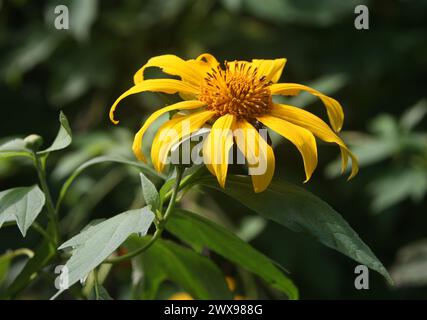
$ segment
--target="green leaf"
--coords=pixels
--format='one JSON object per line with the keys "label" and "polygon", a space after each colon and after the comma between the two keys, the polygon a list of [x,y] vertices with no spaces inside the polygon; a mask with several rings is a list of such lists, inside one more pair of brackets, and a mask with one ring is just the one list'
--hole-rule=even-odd
{"label": "green leaf", "polygon": [[[146,234],[154,218],[154,214],[146,207],[125,212],[95,225],[89,227],[77,235],[60,246],[59,249],[63,249],[70,247],[74,249],[71,257],[67,262],[65,266],[68,271],[68,285],[71,286],[78,281],[86,278],[90,271],[99,265],[107,258],[133,233]],[[60,293],[65,289],[61,289],[58,293]]]}
{"label": "green leaf", "polygon": [[371,206],[374,212],[378,213],[397,204],[410,196],[415,201],[421,201],[427,190],[427,173],[424,168],[405,166],[407,167],[401,167],[393,168],[380,177],[372,181],[368,186],[368,192],[372,195],[373,199]]}
{"label": "green leaf", "polygon": [[22,139],[14,139],[1,145],[0,146],[0,158],[10,157],[14,156],[18,156],[31,157],[32,159],[32,154],[31,150],[26,147],[26,142]]}
{"label": "green leaf", "polygon": [[[137,260],[140,264],[146,281],[143,285],[143,289],[147,286],[151,293],[155,293],[156,289],[164,280],[168,279],[180,286],[195,299],[231,299],[231,294],[228,289],[224,276],[217,266],[206,257],[202,256],[195,252],[170,241],[159,239],[142,255]],[[132,251],[146,244],[149,238],[134,237],[129,238],[126,244],[127,248]],[[153,295],[149,298],[156,298]]]}
{"label": "green leaf", "polygon": [[45,196],[44,194],[37,185],[30,187],[20,187],[7,190],[0,192],[0,229],[4,222],[12,221],[16,221],[19,229],[25,238],[28,229],[41,211],[45,202]]}
{"label": "green leaf", "polygon": [[154,184],[142,173],[140,173],[141,184],[142,186],[142,191],[143,195],[146,205],[150,205],[152,210],[154,211],[160,208],[160,199],[159,194]]}
{"label": "green leaf", "polygon": [[400,123],[401,127],[408,131],[412,130],[415,126],[421,122],[427,113],[427,100],[423,99],[418,102],[412,107],[405,111],[400,120]]}
{"label": "green leaf", "polygon": [[280,180],[273,181],[265,192],[255,194],[252,189],[250,177],[236,176],[229,176],[227,183],[228,187],[224,189],[220,188],[215,180],[211,177],[200,180],[201,184],[220,190],[241,202],[242,204],[265,217],[289,228],[294,231],[306,233],[325,245],[338,251],[380,273],[392,284],[392,279],[382,264],[339,213],[322,200],[304,189]]}
{"label": "green leaf", "polygon": [[59,118],[60,124],[60,128],[56,137],[54,141],[50,147],[42,151],[38,152],[38,154],[46,154],[53,151],[56,151],[64,149],[70,145],[72,141],[72,135],[68,120],[63,112],[61,110]]}
{"label": "green leaf", "polygon": [[90,34],[90,29],[92,25],[95,21],[97,16],[98,8],[98,0],[74,0],[71,2],[70,13],[70,20],[71,30],[70,30],[77,40],[82,41],[87,40]]}
{"label": "green leaf", "polygon": [[213,251],[259,276],[274,287],[287,294],[290,299],[298,299],[298,290],[289,278],[282,273],[273,263],[270,259],[236,236],[224,228],[196,214],[182,210],[176,210],[167,223],[166,229],[180,239],[198,249],[206,247]]}

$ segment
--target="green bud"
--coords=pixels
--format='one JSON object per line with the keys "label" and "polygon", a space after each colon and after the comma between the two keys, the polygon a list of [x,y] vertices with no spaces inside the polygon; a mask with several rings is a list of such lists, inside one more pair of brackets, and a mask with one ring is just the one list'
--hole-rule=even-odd
{"label": "green bud", "polygon": [[43,143],[43,138],[40,136],[35,134],[31,134],[24,139],[27,148],[30,149],[35,152],[39,150]]}

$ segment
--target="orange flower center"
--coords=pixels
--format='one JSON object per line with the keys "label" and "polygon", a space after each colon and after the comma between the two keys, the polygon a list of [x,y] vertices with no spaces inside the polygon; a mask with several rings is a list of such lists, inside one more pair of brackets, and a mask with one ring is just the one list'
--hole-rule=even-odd
{"label": "orange flower center", "polygon": [[272,109],[272,102],[271,93],[269,88],[270,82],[263,76],[259,76],[257,68],[246,62],[233,62],[231,63],[225,62],[226,69],[224,70],[219,65],[208,72],[201,86],[201,91],[199,99],[207,104],[207,109],[215,111],[220,116],[227,114],[231,114],[241,118],[249,119],[266,114]]}

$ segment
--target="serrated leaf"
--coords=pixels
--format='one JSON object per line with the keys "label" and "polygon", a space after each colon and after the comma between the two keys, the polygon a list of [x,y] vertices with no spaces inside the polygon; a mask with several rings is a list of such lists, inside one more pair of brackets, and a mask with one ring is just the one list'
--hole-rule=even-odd
{"label": "serrated leaf", "polygon": [[[170,241],[159,239],[142,255],[138,258],[138,262],[140,262],[145,281],[143,288],[147,285],[150,290],[157,289],[161,282],[167,279],[182,287],[187,292],[195,299],[231,299],[231,294],[227,287],[223,274],[213,262],[206,257],[202,256],[195,252]],[[125,246],[132,251],[146,244],[149,240],[147,237],[143,238],[133,236],[129,238]],[[142,297],[152,299],[156,297],[152,295],[151,297],[144,296]]]}
{"label": "serrated leaf", "polygon": [[[91,226],[60,246],[59,249],[63,249],[70,247],[74,249],[71,257],[67,262],[65,266],[68,271],[68,285],[71,286],[78,281],[85,278],[89,272],[99,265],[107,258],[133,233],[146,234],[154,218],[154,214],[146,207],[145,208],[127,211],[95,225]],[[61,289],[59,293],[65,290]]]}
{"label": "serrated leaf", "polygon": [[181,240],[192,246],[200,249],[206,247],[247,270],[254,273],[262,278],[271,285],[283,292],[287,294],[290,299],[298,299],[298,290],[289,278],[285,275],[276,267],[270,259],[236,236],[224,228],[200,216],[190,212],[182,210],[176,210],[166,225],[166,229]]}
{"label": "serrated leaf", "polygon": [[45,201],[45,196],[44,194],[37,185],[30,187],[20,187],[7,190],[0,192],[0,228],[5,221],[16,221],[19,229],[24,237],[26,236],[26,232],[43,208]]}
{"label": "serrated leaf", "polygon": [[160,207],[160,199],[159,194],[154,184],[142,173],[140,173],[140,175],[142,190],[143,195],[146,205],[149,205],[153,211],[159,209]]}
{"label": "serrated leaf", "polygon": [[368,186],[368,192],[372,195],[373,199],[371,206],[374,212],[378,213],[397,204],[410,196],[415,201],[420,201],[427,191],[427,172],[422,168],[408,166],[404,168],[394,168],[390,170],[384,175],[372,181]]}
{"label": "serrated leaf", "polygon": [[280,180],[273,181],[265,192],[254,194],[249,176],[229,176],[226,189],[221,189],[213,178],[209,177],[199,181],[202,184],[224,192],[237,200],[250,209],[294,231],[306,233],[325,245],[338,251],[380,273],[391,283],[393,282],[388,272],[366,244],[361,240],[357,234],[343,218],[343,217],[324,201],[304,189]]}
{"label": "serrated leaf", "polygon": [[70,145],[72,141],[72,135],[71,128],[70,128],[68,120],[63,112],[60,112],[59,120],[60,122],[60,128],[56,137],[54,141],[51,146],[46,149],[39,152],[37,153],[40,154],[45,154],[54,151],[56,151],[64,149]]}

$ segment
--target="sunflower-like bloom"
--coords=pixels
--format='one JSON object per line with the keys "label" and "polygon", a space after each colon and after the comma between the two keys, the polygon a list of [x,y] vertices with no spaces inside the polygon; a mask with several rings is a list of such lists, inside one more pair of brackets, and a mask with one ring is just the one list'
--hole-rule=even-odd
{"label": "sunflower-like bloom", "polygon": [[[225,62],[223,67],[211,54],[203,54],[195,59],[185,60],[173,55],[164,55],[151,58],[134,76],[134,85],[117,99],[110,110],[110,118],[113,123],[117,124],[114,114],[118,103],[127,96],[147,91],[181,95],[183,101],[171,105],[158,110],[149,117],[135,136],[133,150],[137,158],[146,161],[141,149],[144,134],[149,126],[164,113],[176,110],[181,111],[186,110],[187,114],[174,117],[162,125],[152,143],[151,158],[156,171],[162,171],[170,150],[186,135],[196,132],[208,122],[212,123],[212,130],[203,145],[203,157],[206,165],[222,187],[225,185],[229,161],[227,156],[234,142],[245,157],[248,163],[266,163],[266,170],[261,174],[252,175],[254,191],[261,192],[267,188],[273,176],[275,165],[274,151],[261,136],[257,128],[260,124],[273,130],[294,144],[301,154],[307,182],[310,178],[318,163],[316,137],[326,142],[337,144],[341,151],[343,172],[347,167],[349,157],[353,163],[349,179],[356,175],[358,170],[357,160],[342,140],[336,133],[340,131],[343,123],[344,115],[341,105],[334,99],[304,85],[293,83],[278,83],[287,59],[241,61]],[[273,95],[295,96],[303,91],[308,92],[319,98],[325,106],[331,127],[320,118],[307,111],[293,106],[275,103],[271,100]],[[181,78],[179,79],[144,79],[144,70],[149,67],[157,67],[167,74]],[[162,138],[162,132],[175,132],[169,139]],[[229,133],[237,130],[243,133],[238,137]],[[189,124],[184,131],[181,125],[185,120]],[[221,161],[210,161],[220,155]],[[219,130],[222,134],[212,134]],[[255,143],[246,143],[250,139]]]}

